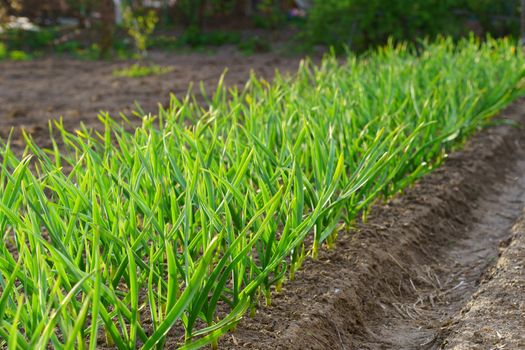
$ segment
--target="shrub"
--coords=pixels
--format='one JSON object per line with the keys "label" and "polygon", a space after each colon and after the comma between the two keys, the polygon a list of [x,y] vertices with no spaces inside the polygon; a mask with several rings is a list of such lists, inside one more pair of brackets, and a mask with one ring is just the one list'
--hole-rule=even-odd
{"label": "shrub", "polygon": [[204,32],[193,26],[187,29],[184,34],[180,37],[178,41],[180,46],[188,45],[192,47],[209,46],[218,46],[230,44],[238,44],[241,40],[240,34],[235,32],[227,31],[216,30],[207,32]]}
{"label": "shrub", "polygon": [[206,4],[206,0],[177,0],[177,12],[181,18],[180,19],[186,26],[190,27],[195,26],[201,29],[203,24]]}
{"label": "shrub", "polygon": [[270,43],[266,40],[258,36],[253,36],[245,40],[244,40],[238,44],[238,47],[244,54],[249,55],[256,53],[267,52],[271,51],[271,47]]}
{"label": "shrub", "polygon": [[0,42],[0,60],[5,59],[7,56],[7,49],[5,45],[6,44],[4,44]]}
{"label": "shrub", "polygon": [[472,28],[468,27],[469,22],[476,22],[484,33],[489,32],[496,36],[517,33],[517,17],[518,1],[514,0],[502,2],[497,2],[486,0],[400,0],[396,1],[382,0],[315,0],[308,18],[306,33],[310,44],[322,44],[333,45],[337,47],[347,46],[355,50],[362,50],[374,45],[383,44],[391,37],[396,41],[406,40],[413,41],[421,37],[435,37],[440,34],[456,37],[467,34]]}
{"label": "shrub", "polygon": [[23,51],[19,50],[14,50],[9,52],[9,58],[14,61],[27,61],[31,59],[32,58],[31,55]]}
{"label": "shrub", "polygon": [[142,56],[146,56],[147,44],[149,38],[153,32],[158,21],[158,17],[155,11],[151,10],[143,13],[135,12],[129,7],[124,11],[123,20],[123,24],[129,34],[133,39],[137,50]]}
{"label": "shrub", "polygon": [[274,0],[261,0],[257,6],[257,13],[253,17],[254,24],[258,27],[265,29],[274,29],[282,26],[285,21],[286,17],[280,6],[280,1]]}
{"label": "shrub", "polygon": [[2,35],[8,47],[15,50],[39,50],[51,46],[53,41],[55,40],[58,34],[57,28],[50,27],[52,28],[38,28],[34,30],[18,29],[7,29]]}
{"label": "shrub", "polygon": [[14,50],[10,51],[6,45],[4,43],[0,42],[0,60],[9,59],[15,61],[26,61],[31,59],[32,57],[31,55],[23,51],[19,50]]}
{"label": "shrub", "polygon": [[520,1],[518,0],[495,1],[489,0],[465,0],[465,2],[463,13],[471,19],[478,21],[484,31],[491,34],[492,36],[499,37],[507,35],[512,35],[517,36],[519,32]]}

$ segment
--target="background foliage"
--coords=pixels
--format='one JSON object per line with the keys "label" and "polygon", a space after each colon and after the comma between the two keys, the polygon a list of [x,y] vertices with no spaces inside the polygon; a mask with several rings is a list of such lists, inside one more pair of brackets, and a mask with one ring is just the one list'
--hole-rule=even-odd
{"label": "background foliage", "polygon": [[[61,18],[77,18],[77,28],[86,30],[92,35],[84,35],[83,40],[88,42],[86,49],[96,43],[98,52],[102,54],[112,47],[114,51],[117,40],[128,37],[130,51],[133,40],[141,53],[159,37],[153,33],[151,43],[149,36],[142,34],[153,30],[164,33],[168,29],[177,28],[176,43],[167,46],[174,47],[187,46],[194,47],[230,44],[251,47],[253,39],[230,33],[246,29],[262,29],[268,31],[291,28],[298,33],[299,43],[308,49],[317,45],[332,46],[339,48],[348,47],[355,51],[361,51],[386,43],[390,37],[396,42],[416,40],[423,37],[433,38],[439,35],[451,36],[457,39],[473,32],[482,38],[488,34],[495,37],[517,36],[519,32],[519,0],[498,1],[488,0],[318,0],[305,1],[283,0],[171,0],[157,1],[157,7],[151,7],[151,1],[137,0],[122,0],[122,14],[131,13],[134,18],[128,18],[123,22],[115,21],[113,0],[0,0],[0,23],[12,15],[29,17],[31,21],[47,28],[55,28]],[[0,37],[8,49],[21,50],[23,46],[38,50],[54,45],[59,34],[51,32],[38,34],[30,33],[3,33]],[[156,27],[145,30],[133,30],[129,23],[145,23],[149,12],[154,10],[158,21]],[[299,3],[310,3],[310,8],[298,13]],[[270,46],[262,42],[264,47]]]}
{"label": "background foliage", "polygon": [[384,44],[390,36],[396,41],[406,40],[413,41],[421,37],[434,37],[440,34],[456,37],[463,36],[472,31],[480,35],[490,34],[494,36],[517,35],[519,30],[519,0],[501,1],[479,0],[399,0],[395,1],[383,0],[315,0],[315,4],[310,12],[305,33],[307,39],[313,44],[323,44],[339,46],[345,45],[356,50],[360,50],[380,44]]}

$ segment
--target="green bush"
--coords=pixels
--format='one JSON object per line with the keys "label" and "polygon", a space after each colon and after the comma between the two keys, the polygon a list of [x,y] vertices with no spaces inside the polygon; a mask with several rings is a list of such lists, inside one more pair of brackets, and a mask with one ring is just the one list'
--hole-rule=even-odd
{"label": "green bush", "polygon": [[514,0],[497,2],[486,0],[399,0],[395,1],[383,0],[316,0],[308,18],[306,32],[308,40],[311,44],[325,44],[340,47],[347,46],[355,50],[362,50],[374,45],[383,44],[391,37],[396,41],[406,40],[413,41],[422,37],[435,37],[439,35],[447,35],[458,37],[467,34],[472,28],[468,25],[476,24],[485,34],[490,33],[496,36],[517,33],[517,17],[518,1]]}
{"label": "green bush", "polygon": [[29,60],[33,58],[33,56],[23,51],[19,50],[9,50],[7,46],[4,43],[0,42],[0,60],[9,59],[15,61],[25,61]]}
{"label": "green bush", "polygon": [[238,44],[241,40],[240,34],[236,32],[216,30],[207,32],[203,32],[193,25],[192,27],[188,28],[183,35],[181,35],[178,41],[180,46],[185,46],[185,45],[193,47],[208,46],[219,46],[231,44]]}
{"label": "green bush", "polygon": [[177,0],[177,11],[183,24],[189,27],[194,26],[201,28],[203,23],[204,17],[205,12],[203,10],[206,4],[206,0]]}
{"label": "green bush", "polygon": [[37,30],[11,29],[7,30],[3,33],[1,35],[3,39],[6,43],[9,49],[14,50],[40,50],[51,46],[54,40],[57,38],[58,32],[57,28],[51,27],[49,28],[41,28]]}
{"label": "green bush", "polygon": [[155,48],[155,49],[172,50],[179,48],[181,46],[177,37],[173,35],[156,35],[158,36],[154,36],[149,40],[148,45],[148,49]]}
{"label": "green bush", "polygon": [[498,37],[509,35],[518,36],[519,32],[520,0],[495,1],[491,0],[464,0],[464,11],[470,18],[478,21],[482,28],[493,36]]}
{"label": "green bush", "polygon": [[240,51],[247,55],[250,55],[256,53],[268,52],[271,51],[271,47],[270,43],[266,40],[258,36],[253,36],[239,43],[238,47]]}
{"label": "green bush", "polygon": [[6,44],[4,44],[0,42],[0,60],[7,58],[8,52],[7,54],[7,49],[5,45]]}
{"label": "green bush", "polygon": [[155,28],[158,21],[158,17],[155,11],[152,10],[144,12],[138,12],[134,11],[129,7],[127,7],[124,12],[123,19],[123,25],[133,40],[137,51],[143,56],[147,54],[148,41]]}
{"label": "green bush", "polygon": [[32,59],[32,56],[29,54],[23,51],[19,50],[14,50],[9,52],[9,59],[13,60],[14,61],[27,61]]}
{"label": "green bush", "polygon": [[257,12],[252,18],[255,25],[260,28],[267,29],[275,29],[282,26],[285,22],[286,16],[283,12],[280,6],[280,2],[277,0],[261,0],[257,6]]}

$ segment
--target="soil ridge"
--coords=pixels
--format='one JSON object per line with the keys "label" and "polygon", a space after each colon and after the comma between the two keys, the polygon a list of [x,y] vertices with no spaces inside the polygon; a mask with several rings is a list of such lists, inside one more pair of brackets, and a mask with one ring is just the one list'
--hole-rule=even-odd
{"label": "soil ridge", "polygon": [[[307,260],[295,280],[286,284],[282,293],[276,294],[272,301],[273,306],[260,309],[255,318],[244,318],[235,332],[223,338],[221,349],[411,349],[440,348],[452,323],[452,318],[467,302],[489,267],[496,262],[498,242],[509,237],[510,229],[523,208],[525,181],[517,181],[525,171],[525,146],[525,102],[520,100],[506,109],[496,120],[509,119],[515,122],[515,126],[499,125],[487,128],[471,139],[463,150],[451,154],[444,165],[386,204],[375,206],[366,224],[359,224],[355,231],[343,234],[334,250],[322,252],[318,261]],[[497,234],[483,239],[484,231],[491,231],[491,225],[497,225]],[[470,251],[475,258],[467,258],[457,263],[454,259]],[[479,239],[479,248],[471,244]],[[470,272],[470,266],[482,265]],[[481,222],[485,216],[491,219],[485,223]]]}

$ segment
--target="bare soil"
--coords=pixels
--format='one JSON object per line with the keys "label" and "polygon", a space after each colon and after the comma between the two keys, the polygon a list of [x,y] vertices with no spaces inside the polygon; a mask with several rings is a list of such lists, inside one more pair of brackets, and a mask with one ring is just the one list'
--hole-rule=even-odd
{"label": "bare soil", "polygon": [[[286,283],[282,292],[273,296],[271,308],[261,305],[254,318],[245,317],[234,332],[224,337],[220,345],[222,349],[525,349],[525,150],[525,101],[518,101],[499,117],[514,120],[519,127],[504,125],[491,127],[481,132],[469,142],[464,150],[451,154],[446,164],[388,203],[375,205],[367,223],[359,223],[354,231],[342,233],[336,249],[323,251],[317,261],[307,260],[294,281]],[[96,116],[98,111],[131,113],[136,99],[147,112],[155,112],[158,103],[168,103],[170,92],[183,96],[190,82],[203,81],[207,89],[213,88],[224,69],[228,66],[227,84],[244,84],[251,69],[270,80],[275,69],[292,72],[296,70],[299,59],[267,54],[245,57],[227,48],[212,56],[197,54],[173,56],[157,53],[150,58],[153,63],[174,66],[174,71],[165,75],[133,79],[112,77],[112,70],[130,64],[125,62],[88,62],[52,57],[29,62],[0,62],[0,137],[6,137],[11,127],[29,129],[43,146],[48,142],[47,121],[62,115],[67,127],[76,128],[81,121],[95,128],[99,126]],[[23,145],[15,132],[15,144]]]}
{"label": "bare soil", "polygon": [[478,289],[472,296],[469,301],[453,319],[453,323],[442,347],[458,350],[475,349],[525,349],[525,212],[511,230],[512,236],[507,240],[500,243],[500,257],[495,265],[488,270]]}

